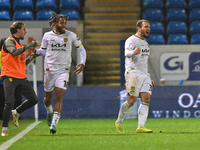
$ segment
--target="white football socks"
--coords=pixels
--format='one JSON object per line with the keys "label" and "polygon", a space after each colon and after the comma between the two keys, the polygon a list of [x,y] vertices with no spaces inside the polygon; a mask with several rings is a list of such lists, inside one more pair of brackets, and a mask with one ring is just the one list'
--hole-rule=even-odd
{"label": "white football socks", "polygon": [[56,127],[59,121],[61,114],[58,112],[54,112],[54,113],[51,125],[54,125]]}
{"label": "white football socks", "polygon": [[122,124],[125,116],[128,110],[131,106],[129,105],[127,101],[125,101],[122,105],[119,112],[118,116],[117,123]]}
{"label": "white football socks", "polygon": [[141,103],[138,110],[138,127],[140,127],[144,126],[148,116],[149,108],[149,103],[141,102]]}
{"label": "white football socks", "polygon": [[53,108],[52,105],[51,105],[47,107],[45,106],[46,109],[48,114],[52,113],[53,112]]}

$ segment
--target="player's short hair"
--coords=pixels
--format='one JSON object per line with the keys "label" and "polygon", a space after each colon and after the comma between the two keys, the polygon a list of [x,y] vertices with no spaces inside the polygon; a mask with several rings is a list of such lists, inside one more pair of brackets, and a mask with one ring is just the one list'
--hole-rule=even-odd
{"label": "player's short hair", "polygon": [[49,24],[50,26],[54,26],[54,23],[58,21],[60,17],[61,18],[65,18],[66,20],[70,17],[69,16],[61,14],[53,13],[52,12],[52,16],[47,20],[49,20]]}
{"label": "player's short hair", "polygon": [[21,29],[24,24],[25,23],[23,23],[19,21],[15,21],[17,22],[12,22],[14,23],[10,26],[10,30],[11,34],[17,33],[17,29]]}
{"label": "player's short hair", "polygon": [[149,21],[144,19],[137,21],[136,26],[136,28],[139,27],[141,28],[142,27],[142,23],[145,22],[149,23]]}

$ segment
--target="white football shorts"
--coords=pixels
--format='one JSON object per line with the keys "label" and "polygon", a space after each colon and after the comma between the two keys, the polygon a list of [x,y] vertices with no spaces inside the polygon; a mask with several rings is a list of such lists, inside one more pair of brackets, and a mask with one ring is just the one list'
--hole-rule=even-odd
{"label": "white football shorts", "polygon": [[46,69],[44,76],[44,90],[47,92],[51,92],[54,88],[55,87],[61,88],[62,89],[67,90],[68,86],[69,78],[69,70],[63,70],[58,72],[60,73],[53,72],[48,70],[48,72]]}
{"label": "white football shorts", "polygon": [[125,83],[126,88],[126,92],[131,96],[133,96],[138,97],[140,92],[146,92],[150,94],[151,96],[152,92],[152,86],[153,88],[150,76],[147,74],[140,73],[134,72],[127,72],[125,75],[126,85]]}

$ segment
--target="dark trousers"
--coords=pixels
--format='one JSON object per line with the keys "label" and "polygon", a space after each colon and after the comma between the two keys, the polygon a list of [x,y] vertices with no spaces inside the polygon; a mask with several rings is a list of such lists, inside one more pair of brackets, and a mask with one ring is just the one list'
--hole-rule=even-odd
{"label": "dark trousers", "polygon": [[38,103],[38,99],[32,86],[27,79],[20,79],[9,77],[3,77],[3,82],[5,98],[5,106],[3,112],[3,127],[8,127],[9,119],[10,119],[11,111],[13,107],[15,99],[15,91],[16,87],[19,88],[21,93],[27,100],[24,101],[21,105],[16,108],[17,112],[21,114],[24,111],[30,108],[36,104]]}

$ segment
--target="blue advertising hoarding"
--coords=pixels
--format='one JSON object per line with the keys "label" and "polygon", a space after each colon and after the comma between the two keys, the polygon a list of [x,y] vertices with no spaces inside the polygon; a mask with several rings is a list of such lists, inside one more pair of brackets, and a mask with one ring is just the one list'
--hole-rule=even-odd
{"label": "blue advertising hoarding", "polygon": [[161,78],[163,78],[166,80],[171,80],[169,81],[178,80],[200,80],[200,52],[170,52],[166,53],[163,53],[160,58],[160,72]]}
{"label": "blue advertising hoarding", "polygon": [[149,109],[149,117],[152,118],[188,118],[192,117],[199,118],[200,116],[200,87],[196,86],[166,86],[162,87],[157,86],[159,87],[154,87]]}

